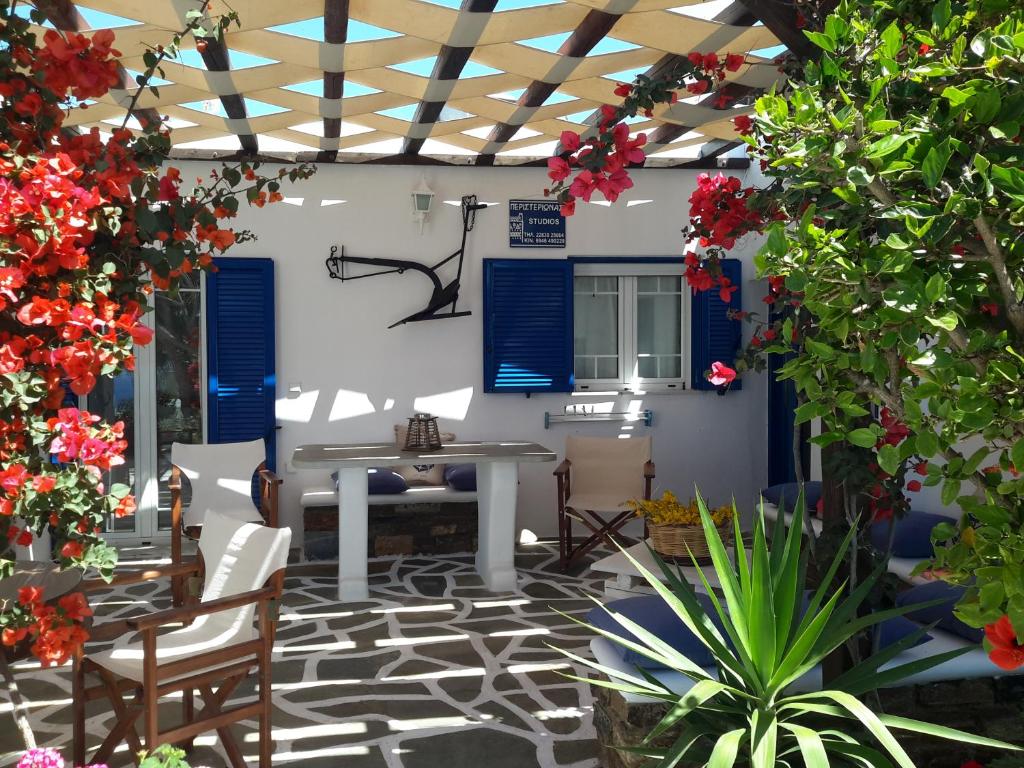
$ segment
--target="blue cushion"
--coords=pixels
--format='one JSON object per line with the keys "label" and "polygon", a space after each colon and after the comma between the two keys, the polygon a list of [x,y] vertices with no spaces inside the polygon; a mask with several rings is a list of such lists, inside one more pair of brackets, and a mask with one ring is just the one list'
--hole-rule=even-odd
{"label": "blue cushion", "polygon": [[971,627],[964,623],[953,614],[953,608],[966,591],[966,587],[953,585],[940,581],[936,581],[914,587],[899,594],[896,599],[897,606],[908,606],[940,599],[945,601],[938,605],[909,612],[906,617],[922,624],[930,624],[935,623],[938,628],[973,642],[980,643],[985,635],[982,629]]}
{"label": "blue cushion", "polygon": [[[368,468],[368,495],[393,494],[400,494],[408,490],[408,485],[405,478],[388,467]],[[331,473],[331,478],[337,489],[338,485],[338,471]]]}
{"label": "blue cushion", "polygon": [[476,472],[476,466],[473,462],[466,464],[455,464],[447,465],[444,474],[445,480],[452,489],[456,491],[477,491]]}
{"label": "blue cushion", "polygon": [[[932,529],[940,523],[951,522],[951,518],[937,514],[912,510],[896,522],[892,550],[892,556],[904,558],[929,558],[934,554],[930,536]],[[884,551],[888,542],[891,520],[886,520],[873,524],[870,528],[871,543],[877,550]]]}
{"label": "blue cushion", "polygon": [[[764,489],[761,493],[765,500],[787,511],[791,512],[795,507],[799,494],[799,483],[793,482],[774,485]],[[805,503],[808,511],[815,512],[822,493],[822,483],[818,481],[809,481],[804,483]]]}
{"label": "blue cushion", "polygon": [[[874,627],[874,631],[878,633],[878,650],[882,649],[894,644],[912,633],[921,629],[921,625],[903,616],[897,616],[884,621]],[[912,647],[918,646],[932,639],[930,634],[925,633]]]}
{"label": "blue cushion", "polygon": [[[607,605],[608,609],[625,616],[667,643],[699,666],[708,667],[715,665],[714,658],[709,650],[683,623],[675,613],[659,595],[646,595],[613,601]],[[640,642],[602,608],[596,606],[588,614],[587,621],[594,626],[634,642]],[[634,651],[616,643],[615,650],[626,663],[647,669],[663,669],[662,665]],[[706,595],[698,594],[698,598],[707,614],[719,625],[712,603]]]}

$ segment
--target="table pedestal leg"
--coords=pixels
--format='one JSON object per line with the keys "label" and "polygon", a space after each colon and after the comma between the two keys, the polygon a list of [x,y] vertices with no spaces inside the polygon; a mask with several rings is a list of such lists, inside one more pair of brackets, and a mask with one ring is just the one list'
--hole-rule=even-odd
{"label": "table pedestal leg", "polygon": [[338,529],[339,551],[338,576],[338,595],[341,602],[361,601],[368,598],[367,565],[368,511],[368,495],[367,472],[365,467],[341,467],[339,471],[339,506]]}
{"label": "table pedestal leg", "polygon": [[514,462],[488,462],[477,464],[477,486],[479,515],[476,566],[489,591],[512,591],[516,589],[516,573],[514,561],[518,464]]}

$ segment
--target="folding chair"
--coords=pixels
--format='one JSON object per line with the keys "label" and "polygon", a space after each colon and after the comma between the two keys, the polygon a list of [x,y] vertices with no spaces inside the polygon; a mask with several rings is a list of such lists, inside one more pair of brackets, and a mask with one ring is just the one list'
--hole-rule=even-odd
{"label": "folding chair", "polygon": [[[171,476],[168,484],[171,495],[171,564],[182,564],[182,538],[198,539],[206,511],[213,510],[245,522],[262,522],[274,528],[278,527],[278,492],[282,481],[266,466],[266,451],[263,438],[250,441],[234,443],[200,444],[173,443],[171,453]],[[173,604],[180,606],[185,602],[186,583],[183,577],[175,576],[172,580]],[[183,476],[187,478],[191,491],[191,502],[183,508]],[[259,508],[253,499],[253,476],[259,477]]]}
{"label": "folding chair", "polygon": [[[635,515],[624,503],[633,498],[650,499],[652,479],[655,475],[655,466],[651,459],[651,440],[650,436],[625,439],[569,436],[566,442],[566,458],[553,473],[557,480],[559,546],[561,568],[566,571],[575,562],[603,541],[614,547],[618,531]],[[572,535],[572,520],[582,523],[592,534],[574,546]]]}
{"label": "folding chair", "polygon": [[[233,768],[247,766],[229,725],[247,718],[259,719],[259,767],[271,768],[271,656],[276,625],[276,605],[281,593],[292,531],[239,520],[211,510],[206,513],[199,545],[201,556],[190,569],[188,564],[171,565],[118,579],[144,580],[157,575],[205,574],[201,602],[102,624],[92,630],[93,639],[120,639],[111,650],[77,653],[73,670],[73,764],[106,763],[119,743],[126,740],[138,763],[138,752],[165,743],[190,745],[194,736],[216,729]],[[118,720],[91,759],[86,761],[85,703],[104,697],[108,699]],[[170,727],[159,719],[158,699],[180,691],[182,695],[182,723]],[[253,669],[258,673],[258,698],[255,702],[225,707],[231,694]],[[197,713],[194,702],[197,690],[204,705]],[[86,676],[96,676],[100,682],[87,688]],[[184,625],[172,631],[158,634],[160,628]],[[134,691],[134,700],[126,701],[123,694]],[[126,640],[132,632],[140,633],[137,639]],[[141,738],[135,722],[142,719]]]}

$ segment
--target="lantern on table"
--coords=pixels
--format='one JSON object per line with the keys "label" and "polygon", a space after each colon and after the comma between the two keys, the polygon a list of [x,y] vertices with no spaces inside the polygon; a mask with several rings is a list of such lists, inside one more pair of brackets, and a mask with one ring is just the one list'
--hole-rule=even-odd
{"label": "lantern on table", "polygon": [[442,443],[437,421],[437,418],[427,413],[417,413],[408,420],[404,450],[421,452],[438,450],[442,447]]}

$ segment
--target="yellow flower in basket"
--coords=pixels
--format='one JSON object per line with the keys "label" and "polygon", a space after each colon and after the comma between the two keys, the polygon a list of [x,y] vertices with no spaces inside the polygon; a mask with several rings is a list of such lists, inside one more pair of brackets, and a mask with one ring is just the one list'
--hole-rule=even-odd
{"label": "yellow flower in basket", "polygon": [[[660,499],[633,499],[626,502],[627,506],[632,509],[637,517],[645,517],[650,525],[672,525],[695,526],[700,525],[699,507],[696,500],[692,499],[686,504],[682,504],[671,491],[665,491]],[[732,520],[732,506],[724,505],[708,509],[715,524],[720,527]]]}

